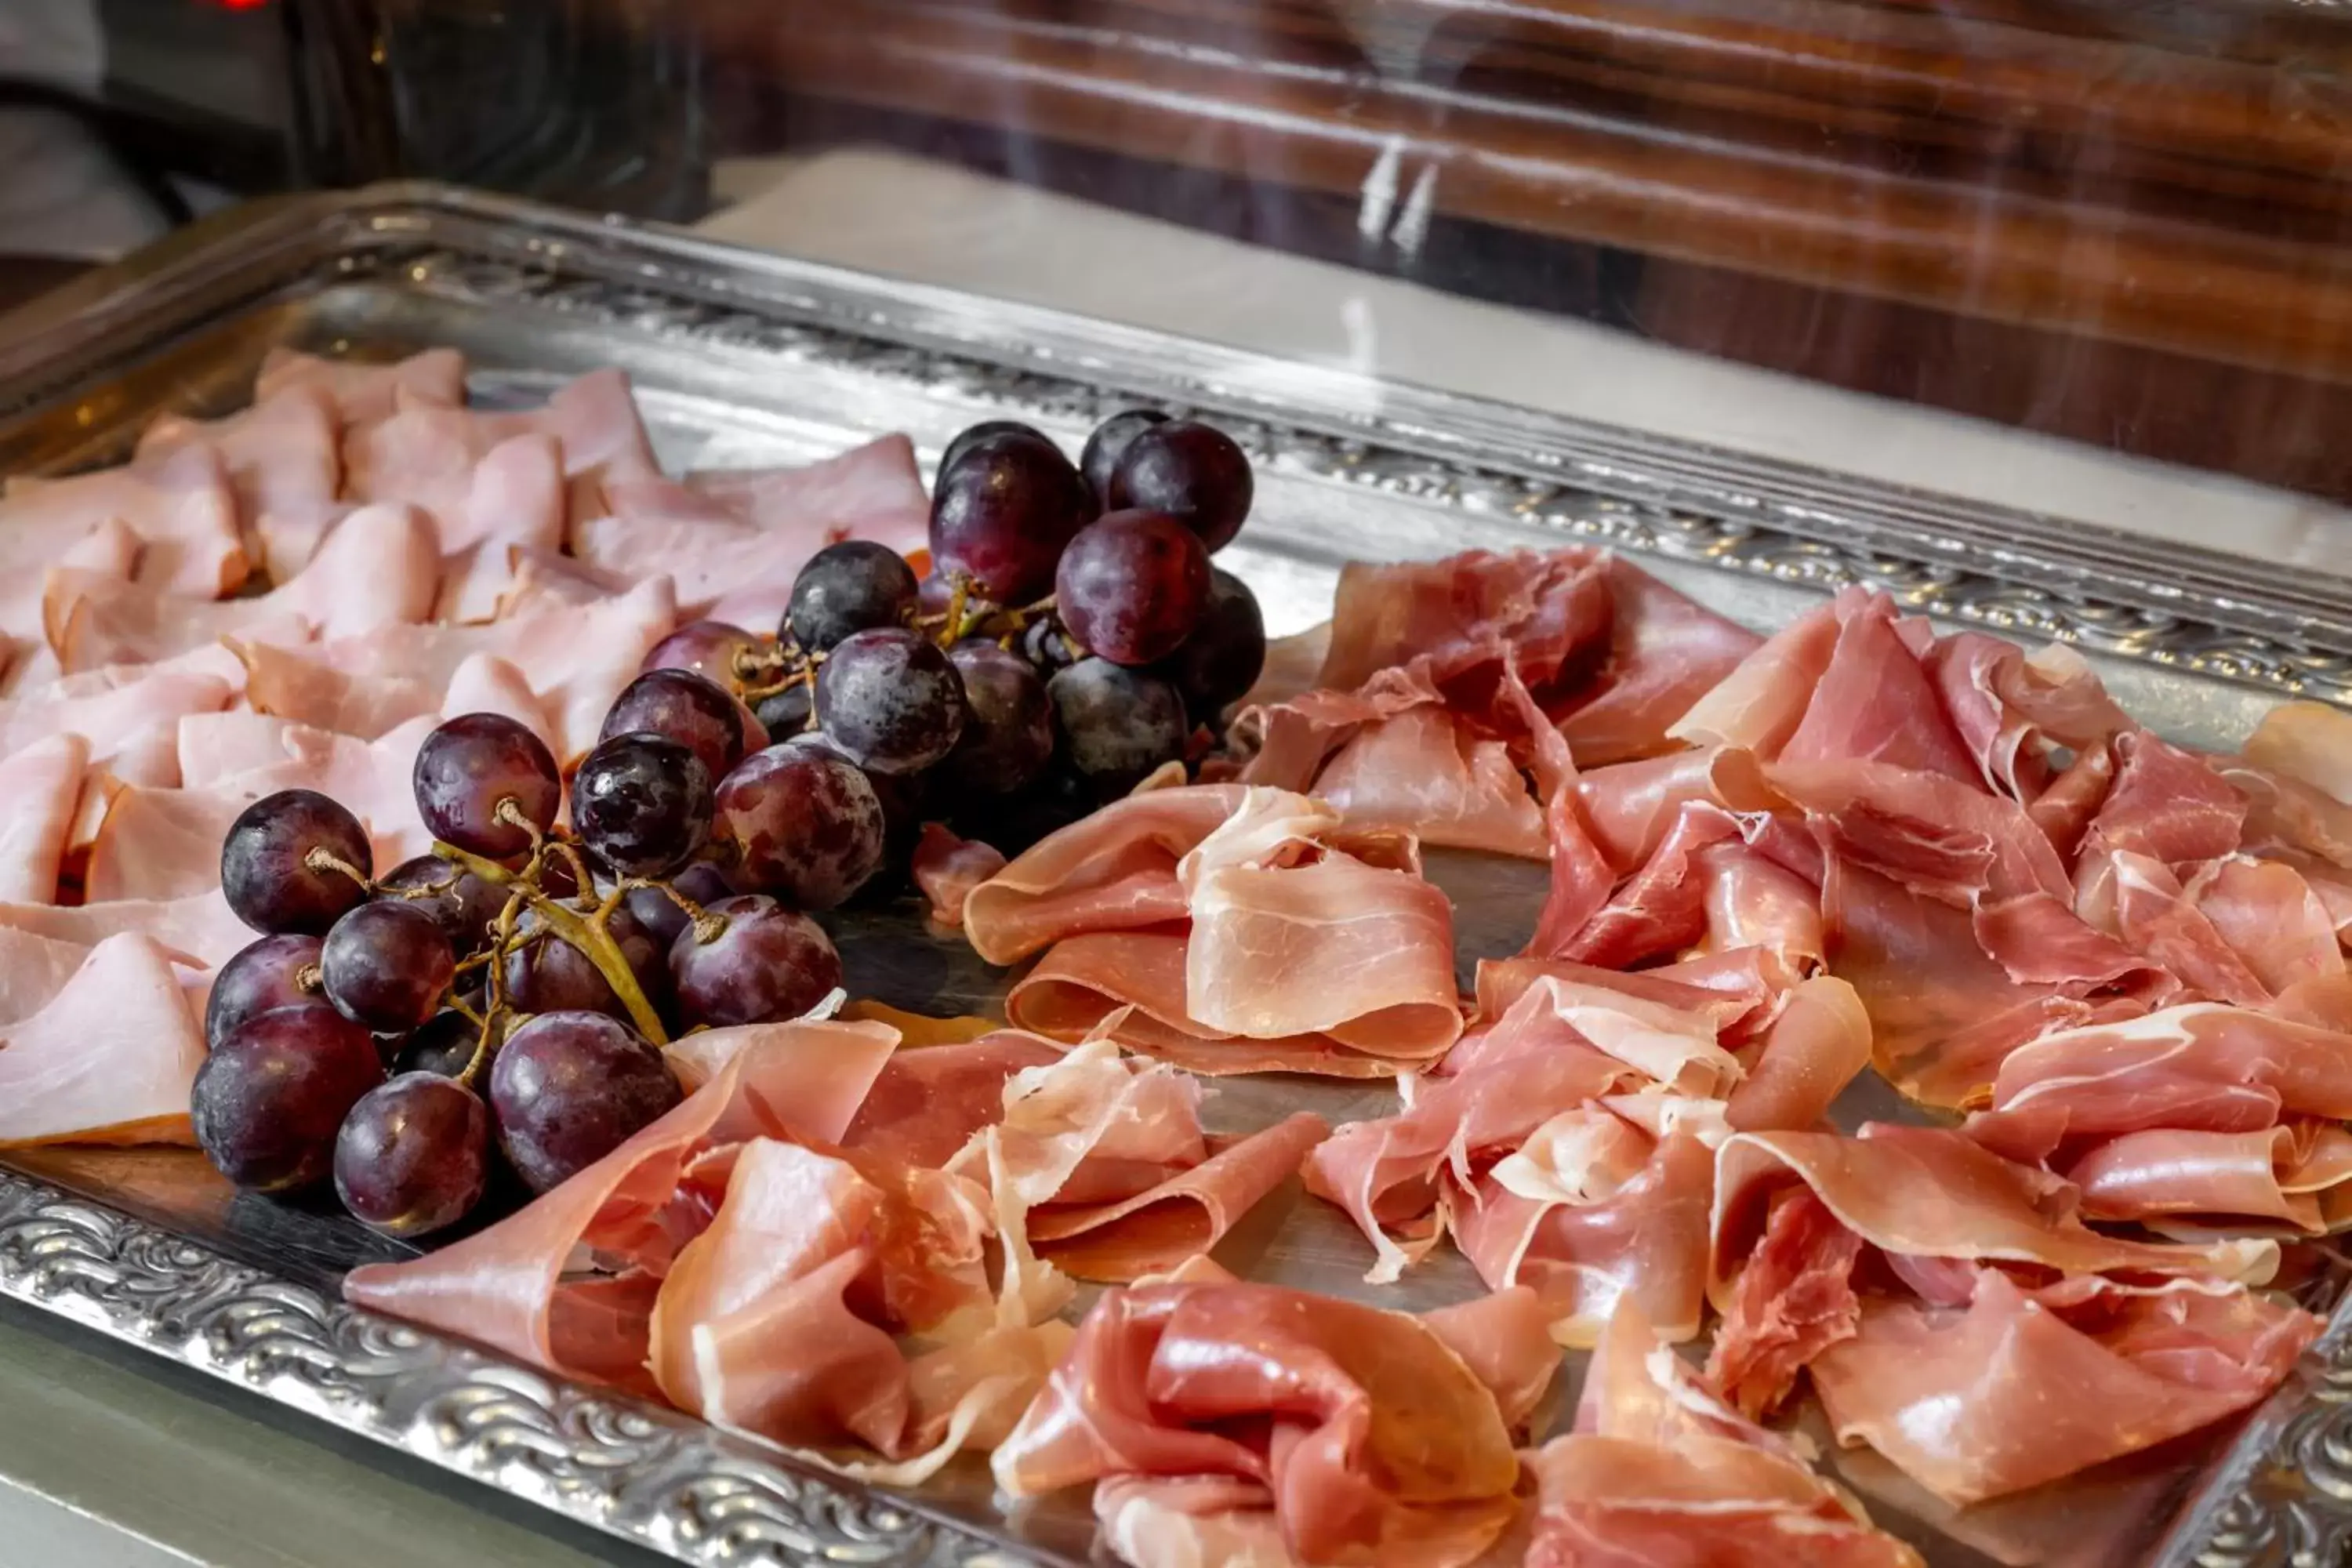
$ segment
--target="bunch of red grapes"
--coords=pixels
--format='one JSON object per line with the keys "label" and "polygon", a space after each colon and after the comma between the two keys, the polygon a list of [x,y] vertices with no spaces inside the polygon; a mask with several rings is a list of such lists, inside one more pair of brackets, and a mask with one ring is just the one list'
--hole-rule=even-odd
{"label": "bunch of red grapes", "polygon": [[329,1182],[352,1215],[387,1235],[423,1237],[465,1219],[509,1173],[531,1192],[550,1190],[677,1104],[683,1091],[659,1047],[678,1032],[805,1016],[841,984],[840,957],[810,912],[835,908],[874,881],[923,819],[947,819],[1012,851],[1184,756],[1259,675],[1266,647],[1258,606],[1245,586],[1208,562],[1247,516],[1253,480],[1240,447],[1213,428],[1138,409],[1106,421],[1075,466],[1039,431],[1005,422],[973,426],[950,446],[934,485],[929,579],[885,546],[845,541],[811,558],[772,639],[712,622],[688,626],[654,649],[570,781],[570,830],[558,826],[567,787],[548,748],[520,723],[485,712],[449,719],[419,747],[412,782],[436,850],[375,876],[366,831],[350,811],[314,791],[280,791],[245,810],[224,841],[222,888],[236,915],[263,934],[215,977],[192,1107],[197,1141],[219,1171],[247,1190],[287,1194]]}

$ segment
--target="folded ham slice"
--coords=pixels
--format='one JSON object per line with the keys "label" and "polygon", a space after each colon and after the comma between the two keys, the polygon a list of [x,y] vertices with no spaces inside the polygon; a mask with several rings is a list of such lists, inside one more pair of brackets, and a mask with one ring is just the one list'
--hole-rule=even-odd
{"label": "folded ham slice", "polygon": [[1087,1315],[1068,1354],[992,1461],[999,1487],[1018,1498],[1110,1478],[1219,1478],[1261,1489],[1213,1494],[1228,1507],[1248,1495],[1262,1499],[1297,1563],[1451,1568],[1472,1562],[1511,1524],[1519,1465],[1495,1394],[1430,1326],[1404,1314],[1262,1284],[1214,1282],[1141,1286],[1108,1293]]}
{"label": "folded ham slice", "polygon": [[37,1011],[0,1031],[0,1147],[50,1142],[192,1142],[188,1107],[195,1072],[205,1055],[204,1039],[167,952],[146,935],[128,933],[110,937],[92,947],[71,978]]}
{"label": "folded ham slice", "polygon": [[1667,1564],[1730,1568],[1778,1568],[1796,1563],[1817,1568],[1920,1568],[1920,1558],[1909,1546],[1874,1528],[1857,1505],[1813,1473],[1785,1440],[1719,1405],[1636,1310],[1626,1309],[1613,1320],[1588,1373],[1575,1432],[1549,1442],[1528,1459],[1538,1486],[1532,1536],[1525,1559],[1528,1568],[1656,1568]]}
{"label": "folded ham slice", "polygon": [[962,926],[964,903],[971,890],[996,877],[1008,864],[1002,854],[987,844],[961,838],[939,823],[925,823],[909,863],[911,874],[929,902],[930,917],[936,924],[953,929]]}
{"label": "folded ham slice", "polygon": [[112,520],[127,528],[142,544],[134,578],[150,592],[187,599],[212,599],[234,593],[247,582],[254,566],[239,531],[236,501],[219,453],[207,444],[194,444],[146,465],[101,469],[64,479],[13,481],[0,506],[0,564],[12,577],[52,568],[94,529]]}
{"label": "folded ham slice", "polygon": [[982,957],[993,963],[1011,964],[1073,934],[1145,928],[1189,918],[1189,904],[1176,877],[1177,863],[1233,815],[1245,795],[1242,785],[1222,784],[1153,791],[1124,798],[1045,838],[966,897],[963,912],[967,938]]}
{"label": "folded ham slice", "polygon": [[68,731],[45,739],[0,761],[0,902],[53,902],[58,899],[61,859],[81,794],[90,750],[87,739]]}
{"label": "folded ham slice", "polygon": [[466,363],[460,353],[450,348],[429,349],[387,365],[327,358],[275,347],[265,357],[257,376],[256,399],[265,402],[296,387],[314,387],[329,395],[340,423],[350,425],[386,418],[401,405],[453,406],[465,402]]}
{"label": "folded ham slice", "polygon": [[65,906],[51,903],[0,904],[0,928],[86,949],[125,933],[144,935],[175,956],[216,968],[255,940],[257,934],[234,915],[216,886],[204,892],[169,900],[104,901]]}
{"label": "folded ham slice", "polygon": [[1672,752],[1679,743],[1667,733],[1698,699],[1708,692],[1759,647],[1762,638],[1691,601],[1628,561],[1612,557],[1604,571],[1612,607],[1609,645],[1593,677],[1559,708],[1561,731],[1580,769],[1597,767]]}
{"label": "folded ham slice", "polygon": [[2073,1311],[2046,1305],[1997,1270],[1987,1270],[1964,1309],[1875,1300],[1865,1304],[1854,1335],[1824,1352],[1811,1366],[1815,1386],[1842,1442],[1869,1444],[1941,1499],[1959,1505],[2021,1490],[2206,1426],[2259,1402],[2282,1382],[2320,1326],[2309,1313],[2242,1291],[2220,1296],[2194,1290],[2102,1297]]}

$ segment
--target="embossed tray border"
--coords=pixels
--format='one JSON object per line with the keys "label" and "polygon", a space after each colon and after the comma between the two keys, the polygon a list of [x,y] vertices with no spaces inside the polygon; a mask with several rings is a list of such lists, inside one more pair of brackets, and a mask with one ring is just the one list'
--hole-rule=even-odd
{"label": "embossed tray border", "polygon": [[[990,403],[1084,418],[1138,395],[1219,410],[1265,463],[1521,520],[1641,552],[1815,586],[1867,583],[1925,612],[2290,693],[2352,704],[2352,583],[2021,512],[2009,511],[1064,315],[719,246],[673,232],[433,185],[400,184],[257,205],[191,230],[0,321],[0,421],[92,386],[132,359],[191,330],[343,277],[391,279],[423,290],[505,297],[623,325],[900,374]],[[358,1311],[108,1206],[0,1169],[0,1292],[690,1563],[1013,1564],[1029,1559],[962,1524],[814,1470],[676,1414],[536,1373],[458,1342]],[[2154,1561],[2158,1568],[2315,1568],[2352,1561],[2352,1297],[2301,1369],[2215,1463]]]}

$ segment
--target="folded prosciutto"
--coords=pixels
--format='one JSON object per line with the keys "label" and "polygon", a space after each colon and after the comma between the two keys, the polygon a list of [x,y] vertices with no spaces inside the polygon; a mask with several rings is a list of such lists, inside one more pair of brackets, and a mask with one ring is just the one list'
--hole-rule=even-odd
{"label": "folded prosciutto", "polygon": [[1856,1504],[1812,1471],[1788,1439],[1750,1423],[1719,1403],[1640,1314],[1628,1308],[1613,1318],[1587,1373],[1575,1431],[1545,1445],[1528,1460],[1538,1484],[1535,1517],[1525,1561],[1528,1568],[1657,1568],[1667,1563],[1708,1568],[1776,1568],[1800,1563],[1824,1568],[1919,1568],[1920,1558],[1908,1545],[1874,1528]]}
{"label": "folded prosciutto", "polygon": [[710,1055],[724,1065],[678,1107],[607,1156],[499,1224],[418,1260],[354,1269],[344,1289],[354,1303],[469,1337],[553,1372],[656,1393],[705,1417],[830,1455],[861,1473],[900,1483],[922,1479],[962,1446],[992,1444],[1026,1401],[1067,1335],[1059,1325],[996,1321],[982,1262],[990,1224],[987,1194],[959,1176],[840,1144],[898,1038],[887,1026],[852,1023],[751,1026]]}
{"label": "folded prosciutto", "polygon": [[1451,1568],[1475,1561],[1514,1521],[1520,1466],[1497,1390],[1481,1375],[1507,1377],[1509,1389],[1540,1384],[1557,1355],[1527,1317],[1480,1314],[1475,1331],[1505,1338],[1475,1346],[1478,1368],[1448,1341],[1465,1328],[1265,1284],[1216,1280],[1136,1286],[1107,1294],[1087,1316],[1068,1353],[992,1460],[999,1487],[1017,1498],[1096,1482],[1198,1479],[1203,1491],[1123,1489],[1111,1495],[1108,1519],[1144,1503],[1152,1524],[1140,1562],[1207,1562],[1235,1541],[1276,1537],[1296,1563]]}
{"label": "folded prosciutto", "polygon": [[1102,1032],[1138,1050],[1210,1074],[1284,1069],[1374,1078],[1423,1068],[1452,1046],[1462,1026],[1454,988],[1452,906],[1422,875],[1412,841],[1346,830],[1328,805],[1272,788],[1202,785],[1144,792],[1049,837],[965,897],[965,928],[983,957],[1016,956],[1044,939],[1059,942],[1007,995],[1007,1016],[1018,1026],[1071,1042]]}

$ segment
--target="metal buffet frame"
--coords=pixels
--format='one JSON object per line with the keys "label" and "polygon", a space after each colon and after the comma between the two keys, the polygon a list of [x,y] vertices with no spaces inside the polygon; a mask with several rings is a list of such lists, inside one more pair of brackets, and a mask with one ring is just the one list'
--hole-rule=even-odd
{"label": "metal buffet frame", "polygon": [[[2352,583],[1136,330],[723,247],[681,234],[441,187],[402,184],[257,205],[197,227],[18,312],[0,333],[0,472],[57,471],[115,458],[153,411],[234,407],[268,342],[368,353],[426,346],[437,320],[503,333],[476,388],[619,361],[667,408],[671,436],[749,419],[782,446],[822,449],[861,429],[909,428],[930,448],[971,418],[1013,413],[1069,434],[1135,399],[1210,410],[1250,447],[1263,475],[1256,563],[1281,583],[1323,584],[1342,556],[1570,537],[1621,548],[1699,598],[1760,624],[1846,582],[1885,587],[1920,614],[2083,647],[2136,710],[2191,739],[2228,745],[2274,700],[2292,693],[2352,705]],[[330,1268],[272,1259],[89,1174],[103,1164],[0,1154],[0,1294],[680,1561],[703,1564],[1004,1565],[1085,1560],[1084,1538],[1052,1540],[966,1501],[873,1490],[680,1415],[530,1371],[462,1343],[342,1306]],[[2330,1327],[2294,1377],[2203,1467],[2151,1556],[2154,1568],[2319,1568],[2352,1562],[2352,1297],[2323,1300]],[[796,377],[824,384],[824,417],[774,412],[771,392]]]}

